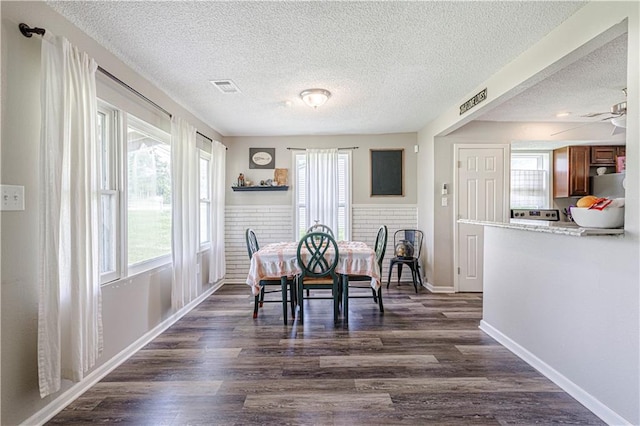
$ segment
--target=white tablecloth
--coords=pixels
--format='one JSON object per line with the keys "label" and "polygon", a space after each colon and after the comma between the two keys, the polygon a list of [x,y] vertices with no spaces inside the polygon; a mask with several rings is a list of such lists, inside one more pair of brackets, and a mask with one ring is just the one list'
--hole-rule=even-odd
{"label": "white tablecloth", "polygon": [[[266,245],[253,255],[246,283],[252,287],[252,294],[258,295],[260,290],[259,282],[264,279],[276,279],[283,276],[292,277],[300,274],[301,270],[297,261],[297,242],[280,242]],[[346,241],[338,241],[338,247],[339,257],[336,269],[337,274],[371,276],[371,287],[377,290],[380,286],[380,273],[379,266],[376,260],[375,251],[362,242]],[[332,251],[327,254],[331,256]]]}

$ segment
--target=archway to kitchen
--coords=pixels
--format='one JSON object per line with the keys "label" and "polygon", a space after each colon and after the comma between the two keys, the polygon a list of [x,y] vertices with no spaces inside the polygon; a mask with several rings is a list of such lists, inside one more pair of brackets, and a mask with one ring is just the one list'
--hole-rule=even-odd
{"label": "archway to kitchen", "polygon": [[[571,58],[562,58],[568,64],[553,71],[545,70],[546,77],[526,90],[515,88],[511,91],[518,93],[474,120],[445,136],[436,137],[434,158],[439,158],[435,165],[435,182],[438,189],[453,182],[457,165],[454,160],[454,144],[478,144],[495,143],[508,144],[514,152],[543,152],[552,153],[557,147],[578,144],[623,146],[626,142],[626,134],[619,130],[613,135],[614,126],[607,120],[600,120],[605,116],[581,117],[588,114],[609,111],[610,107],[624,99],[622,89],[626,87],[626,64],[627,58],[626,21],[606,31],[573,53]],[[448,222],[451,227],[435,226],[434,239],[437,247],[435,265],[436,281],[453,283],[449,291],[455,291],[455,284],[460,265],[455,257],[460,248],[456,238],[458,217],[452,206],[456,204],[456,199],[445,208],[436,200],[435,211],[436,223]],[[554,199],[550,190],[549,206],[560,211],[576,200],[566,197]],[[556,113],[571,109],[572,117],[556,117]],[[551,186],[553,182],[553,170],[548,170]]]}

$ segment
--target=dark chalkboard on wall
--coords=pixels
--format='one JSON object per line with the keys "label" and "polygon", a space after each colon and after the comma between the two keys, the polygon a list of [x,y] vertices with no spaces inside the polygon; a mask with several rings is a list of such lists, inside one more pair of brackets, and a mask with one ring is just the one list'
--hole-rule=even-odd
{"label": "dark chalkboard on wall", "polygon": [[379,149],[381,150],[370,149],[371,165],[371,196],[404,196],[404,170],[403,166],[404,154],[404,149]]}

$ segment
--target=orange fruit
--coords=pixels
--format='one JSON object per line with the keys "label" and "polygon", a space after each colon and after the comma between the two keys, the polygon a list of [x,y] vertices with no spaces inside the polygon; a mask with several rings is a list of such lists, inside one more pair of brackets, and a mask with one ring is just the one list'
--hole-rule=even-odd
{"label": "orange fruit", "polygon": [[592,195],[588,195],[581,198],[577,201],[576,206],[579,207],[589,208],[590,207],[598,202],[599,198]]}

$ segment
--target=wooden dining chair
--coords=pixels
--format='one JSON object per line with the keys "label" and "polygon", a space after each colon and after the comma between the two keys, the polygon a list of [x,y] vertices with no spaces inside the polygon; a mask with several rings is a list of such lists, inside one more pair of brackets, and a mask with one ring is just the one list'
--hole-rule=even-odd
{"label": "wooden dining chair", "polygon": [[[292,317],[295,317],[295,308],[297,301],[297,297],[293,277],[269,277],[260,281],[260,293],[254,297],[254,304],[253,319],[257,318],[259,307],[262,307],[265,300],[265,294],[280,292],[282,296],[281,300],[266,300],[266,302],[282,302],[284,324],[286,325],[288,321],[287,314],[287,290],[290,295]],[[249,258],[251,260],[255,252],[259,251],[259,245],[254,229],[248,228],[245,232],[246,241]],[[279,286],[279,290],[264,290],[268,286],[275,286]]]}
{"label": "wooden dining chair", "polygon": [[319,232],[326,233],[330,235],[335,238],[335,235],[330,227],[326,225],[317,223],[313,225],[307,230],[307,233],[315,232]]}
{"label": "wooden dining chair", "polygon": [[393,268],[397,264],[398,274],[398,286],[400,283],[403,265],[407,265],[411,269],[413,283],[416,294],[418,291],[418,280],[422,288],[422,281],[419,263],[420,254],[423,237],[423,232],[416,229],[401,229],[394,232],[394,245],[395,255],[390,261],[390,265],[387,286],[388,290]]}
{"label": "wooden dining chair", "polygon": [[[372,277],[360,275],[350,275],[346,276],[343,276],[343,316],[346,322],[348,319],[348,302],[349,297],[356,298],[370,297],[368,296],[349,296],[349,288],[362,288],[364,287],[351,285],[352,282],[362,282],[366,280],[368,287]],[[386,250],[388,230],[387,232],[387,226],[383,225],[378,228],[374,247],[376,255],[376,261],[378,264],[380,272],[382,270],[382,265]],[[384,312],[381,289],[381,285],[377,290],[371,289],[374,303],[378,304],[380,312]]]}
{"label": "wooden dining chair", "polygon": [[[339,257],[338,247],[334,238],[329,233],[313,232],[303,236],[298,245],[297,254],[297,260],[302,273],[298,277],[299,322],[302,324],[304,320],[304,290],[313,289],[330,289],[333,302],[333,307],[334,323],[338,321],[338,316],[341,293],[341,285],[340,280],[335,270]],[[306,300],[313,300],[308,295]],[[315,296],[313,299],[320,298]]]}

